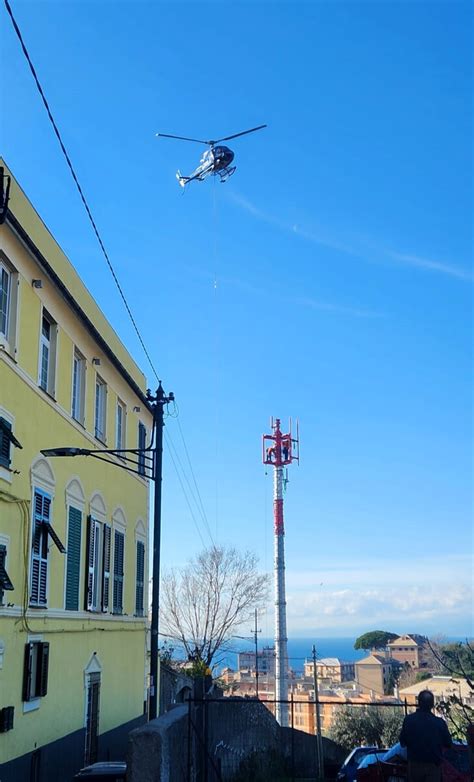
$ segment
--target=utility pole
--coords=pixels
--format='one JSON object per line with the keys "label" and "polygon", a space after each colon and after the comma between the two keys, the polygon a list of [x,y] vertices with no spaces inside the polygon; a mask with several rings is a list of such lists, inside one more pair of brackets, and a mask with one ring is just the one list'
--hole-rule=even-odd
{"label": "utility pole", "polygon": [[166,397],[160,381],[155,397],[148,390],[147,395],[148,401],[153,405],[154,425],[153,435],[154,439],[153,462],[154,488],[153,544],[152,585],[151,649],[150,666],[150,685],[149,720],[156,718],[158,714],[158,664],[159,654],[158,650],[159,632],[160,565],[161,543],[161,515],[162,481],[163,432],[164,420],[164,406],[175,399],[172,392]]}
{"label": "utility pole", "polygon": [[324,763],[322,739],[321,726],[318,678],[317,672],[316,649],[314,643],[312,647],[313,671],[313,676],[315,699],[316,732],[317,740],[318,762],[318,774],[321,781],[324,777]]}
{"label": "utility pole", "polygon": [[255,667],[256,689],[256,696],[258,700],[259,694],[259,679],[258,656],[258,633],[262,631],[258,627],[258,611],[259,610],[255,609],[255,623],[253,632],[255,649]]}
{"label": "utility pole", "polygon": [[291,421],[289,434],[282,434],[280,426],[280,419],[271,420],[272,433],[263,436],[263,463],[274,468],[274,548],[275,596],[275,661],[276,665],[275,678],[275,716],[281,727],[288,727],[288,662],[286,612],[285,575],[283,489],[286,484],[287,480],[284,476],[284,467],[295,461],[299,462],[299,444],[298,431],[295,439],[291,434]]}

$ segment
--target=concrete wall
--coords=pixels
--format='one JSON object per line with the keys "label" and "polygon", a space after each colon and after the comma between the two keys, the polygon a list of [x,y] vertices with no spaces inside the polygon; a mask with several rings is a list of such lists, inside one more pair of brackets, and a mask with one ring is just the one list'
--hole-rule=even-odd
{"label": "concrete wall", "polygon": [[[163,716],[132,732],[129,737],[128,760],[128,782],[201,782],[213,782],[218,778],[213,769],[218,768],[223,780],[244,780],[260,778],[259,773],[274,774],[275,778],[290,774],[294,768],[295,779],[316,777],[317,759],[316,738],[306,733],[288,728],[282,729],[264,704],[253,699],[235,698],[223,698],[206,702],[205,707],[200,703],[193,704],[191,734],[189,738],[190,754],[190,768],[188,772],[188,705],[177,706]],[[323,739],[326,770],[330,772],[336,770],[344,759],[345,753],[331,741]],[[204,739],[207,753],[203,753],[203,743],[199,737]]]}
{"label": "concrete wall", "polygon": [[130,733],[127,754],[127,782],[186,782],[187,776],[188,706],[178,706],[165,714]]}

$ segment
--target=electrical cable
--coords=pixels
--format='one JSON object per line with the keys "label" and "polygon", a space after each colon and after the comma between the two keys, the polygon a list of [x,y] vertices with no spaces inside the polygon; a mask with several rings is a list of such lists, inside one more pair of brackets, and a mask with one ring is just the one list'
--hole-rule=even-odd
{"label": "electrical cable", "polygon": [[[193,480],[199,502],[201,515],[205,523],[210,537],[213,545],[215,545],[210,526],[199,489],[196,479],[192,464],[189,453],[180,422],[178,415],[177,417],[177,421],[179,432],[181,437]],[[182,466],[183,472],[184,474],[184,470]]]}
{"label": "electrical cable", "polygon": [[[171,456],[173,457],[172,452],[173,451],[180,468],[181,468],[182,474],[187,485],[189,493],[195,504],[198,511],[201,515],[203,521],[206,527],[206,530],[210,538],[212,545],[215,546],[215,544],[206,515],[201,510],[195,496],[191,485],[176,448],[169,432],[165,431],[165,432]],[[180,480],[186,500],[189,504],[188,498],[184,490],[184,486],[180,478]],[[173,463],[175,464],[175,468],[177,469],[176,463],[173,459]],[[179,478],[179,471],[178,473],[177,472]]]}
{"label": "electrical cable", "polygon": [[[137,324],[102,239],[75,170],[48,102],[25,43],[18,24],[14,16],[9,0],[4,0],[5,6],[27,62],[51,124],[60,146],[62,152],[70,171],[96,237],[117,288],[145,355],[158,383],[160,379]],[[209,535],[214,546],[214,543],[207,518],[197,484],[188,451],[180,424],[179,427],[181,435],[190,467],[200,504],[200,512],[207,527]],[[175,462],[172,455],[172,460],[194,521],[197,526],[195,518]],[[199,508],[198,504],[195,498],[183,467],[180,463],[183,474],[189,486],[191,495]],[[205,544],[198,527],[197,527],[204,546]],[[175,448],[175,453],[179,461],[179,457]]]}
{"label": "electrical cable", "polygon": [[4,0],[5,6],[10,18],[40,95],[52,126],[74,181],[87,214],[101,249],[125,307],[145,355],[154,374],[158,382],[161,381],[148,351],[119,281],[100,234],[70,158],[54,118],[26,46],[17,22],[14,16],[9,0]]}
{"label": "electrical cable", "polygon": [[[172,461],[177,476],[192,518],[197,531],[202,543],[203,547],[206,548],[206,544],[202,536],[201,531],[195,517],[193,509],[190,503],[182,480],[177,467],[172,451],[170,446],[168,451]],[[165,429],[164,434],[169,446],[171,441],[168,434]]]}

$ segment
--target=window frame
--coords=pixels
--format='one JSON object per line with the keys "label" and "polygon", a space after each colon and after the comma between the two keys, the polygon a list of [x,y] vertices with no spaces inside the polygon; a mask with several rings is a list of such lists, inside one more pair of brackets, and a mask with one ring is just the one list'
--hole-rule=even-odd
{"label": "window frame", "polygon": [[[91,613],[108,613],[110,605],[110,569],[111,547],[111,525],[98,519],[92,515],[88,515],[87,537],[85,566],[85,591],[84,610]],[[92,529],[95,531],[92,539]]]}
{"label": "window frame", "polygon": [[[52,500],[51,495],[38,487],[34,487],[33,492],[31,553],[30,554],[30,570],[28,604],[33,607],[38,608],[46,608],[48,601],[49,573],[49,537],[46,529],[43,524],[45,517],[49,520],[51,517],[51,510]],[[37,590],[33,590],[33,581],[35,569],[35,562],[38,562],[38,581]],[[41,497],[42,507],[41,512],[38,510],[37,501]],[[45,513],[45,500],[48,501],[48,509]],[[41,600],[42,588],[44,592],[44,600]]]}
{"label": "window frame", "polygon": [[31,639],[25,644],[24,655],[23,682],[22,687],[22,699],[23,703],[27,703],[38,702],[40,698],[46,697],[48,689],[49,661],[50,653],[50,644],[41,640]]}
{"label": "window frame", "polygon": [[[42,390],[54,399],[56,392],[56,365],[58,334],[58,324],[46,309],[43,307],[41,312],[39,350],[38,365],[38,385]],[[44,349],[47,349],[48,353],[45,384],[43,376],[43,363]],[[47,337],[43,332],[43,325],[45,320],[49,327],[49,334]]]}
{"label": "window frame", "polygon": [[122,615],[124,612],[124,587],[125,565],[125,552],[126,534],[125,530],[118,526],[114,526],[113,531],[113,582],[112,597],[112,613],[116,615]]}
{"label": "window frame", "polygon": [[18,272],[14,266],[10,262],[6,255],[0,249],[0,276],[3,269],[7,276],[9,286],[7,294],[7,301],[4,330],[0,330],[0,344],[13,359],[16,360],[17,348],[18,320],[19,277]]}
{"label": "window frame", "polygon": [[0,286],[2,283],[2,278],[4,273],[7,278],[6,305],[4,316],[4,321],[5,325],[2,327],[1,311],[0,314],[0,336],[3,336],[6,341],[9,342],[10,322],[12,291],[12,273],[3,260],[0,257]]}
{"label": "window frame", "polygon": [[117,398],[115,422],[116,426],[116,440],[115,444],[117,450],[124,450],[126,447],[126,406],[124,402],[122,402],[120,398]]}
{"label": "window frame", "polygon": [[[75,345],[73,351],[72,374],[71,401],[71,417],[82,426],[84,426],[85,420],[85,406],[86,384],[86,359]],[[78,379],[78,386],[76,389],[76,379]]]}
{"label": "window frame", "polygon": [[[103,378],[98,374],[96,374],[94,404],[94,434],[96,439],[101,443],[106,444],[107,430],[107,384]],[[102,420],[100,422],[103,426],[103,432],[99,425],[99,415]]]}

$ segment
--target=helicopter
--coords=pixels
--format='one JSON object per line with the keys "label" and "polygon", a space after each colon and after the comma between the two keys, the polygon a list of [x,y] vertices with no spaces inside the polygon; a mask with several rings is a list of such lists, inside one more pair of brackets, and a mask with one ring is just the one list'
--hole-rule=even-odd
{"label": "helicopter", "polygon": [[228,147],[220,143],[226,141],[257,131],[268,126],[264,124],[257,127],[227,136],[216,140],[203,140],[161,133],[156,133],[156,137],[162,137],[193,142],[207,145],[210,148],[204,152],[200,160],[199,166],[195,169],[191,175],[185,176],[178,170],[176,175],[179,185],[183,188],[193,180],[203,181],[208,175],[219,176],[221,182],[225,182],[236,171],[236,166],[232,164],[234,157],[234,152]]}

